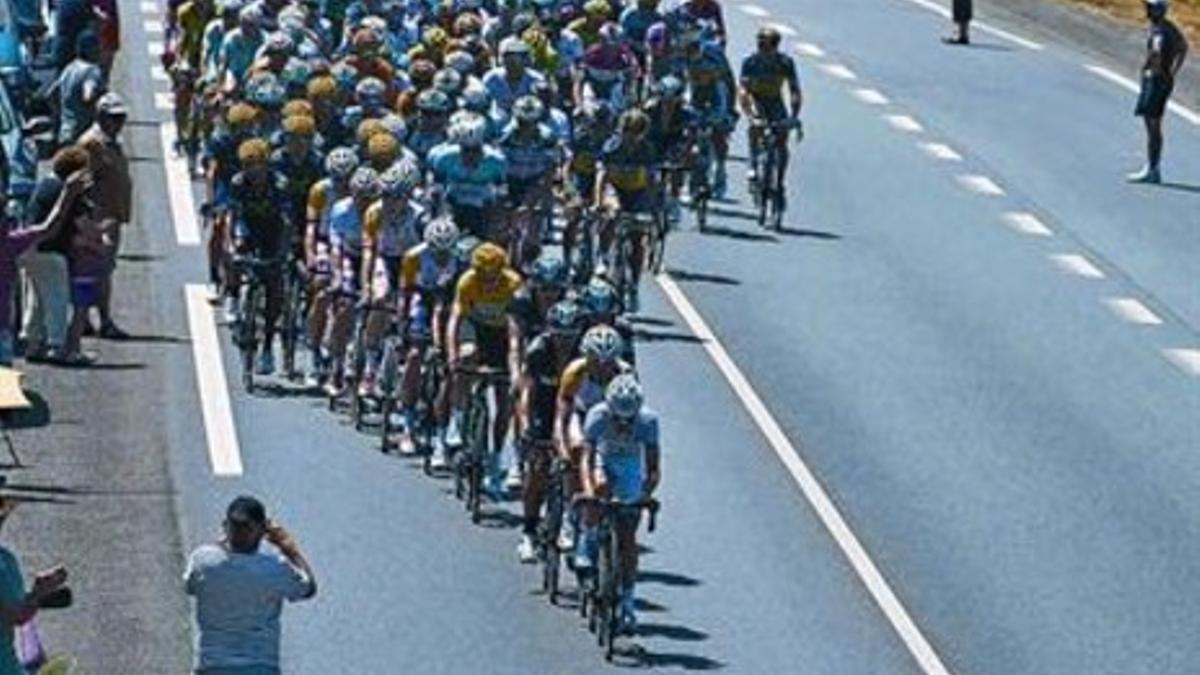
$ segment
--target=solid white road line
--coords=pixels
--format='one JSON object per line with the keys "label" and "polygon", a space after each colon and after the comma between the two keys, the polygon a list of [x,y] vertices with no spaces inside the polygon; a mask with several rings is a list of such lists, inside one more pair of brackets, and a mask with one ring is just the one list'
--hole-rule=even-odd
{"label": "solid white road line", "polygon": [[887,97],[877,90],[868,88],[860,88],[854,90],[854,94],[860,101],[870,105],[886,105],[890,102]]}
{"label": "solid white road line", "polygon": [[[1140,93],[1140,85],[1136,82],[1104,67],[1090,64],[1085,66],[1088,71],[1135,94]],[[1174,101],[1168,101],[1168,110],[1194,125],[1200,125],[1200,114]]]}
{"label": "solid white road line", "polygon": [[825,55],[825,51],[816,44],[804,42],[800,42],[793,45],[794,50],[802,55],[817,58],[823,57]]}
{"label": "solid white road line", "polygon": [[169,82],[170,79],[164,68],[160,65],[151,65],[151,76],[153,80],[164,82]]}
{"label": "solid white road line", "polygon": [[967,189],[978,194],[989,196],[1002,196],[1006,193],[999,185],[989,178],[985,176],[976,174],[965,174],[958,176],[958,182]]}
{"label": "solid white road line", "polygon": [[894,115],[884,115],[885,120],[895,129],[907,133],[921,133],[924,129],[922,125],[910,116],[906,115],[894,114]]}
{"label": "solid white road line", "polygon": [[740,369],[706,323],[679,288],[667,275],[658,275],[656,279],[668,299],[696,336],[749,413],[770,446],[789,472],[818,517],[829,532],[896,632],[926,675],[950,675],[939,656],[914,621],[827,493]]}
{"label": "solid white road line", "polygon": [[233,419],[224,366],[221,355],[212,306],[208,302],[208,292],[204,284],[186,284],[185,293],[203,420],[208,443],[209,457],[213,473],[218,476],[231,477],[241,476],[243,472],[241,455]]}
{"label": "solid white road line", "polygon": [[1053,235],[1052,231],[1038,218],[1034,214],[1026,212],[1008,212],[1002,215],[1005,224],[1012,229],[1020,233],[1034,236],[1049,237]]}
{"label": "solid white road line", "polygon": [[185,161],[176,155],[173,148],[176,137],[175,123],[162,123],[160,127],[161,142],[167,185],[168,199],[176,233],[177,243],[181,246],[198,246],[200,242],[200,234],[192,192],[191,178]]}
{"label": "solid white road line", "polygon": [[167,111],[174,111],[173,95],[171,93],[159,92],[154,93],[155,106],[158,110]]}
{"label": "solid white road line", "polygon": [[747,15],[759,18],[764,18],[769,16],[769,12],[760,6],[753,4],[745,3],[741,3],[738,8]]}
{"label": "solid white road line", "polygon": [[1078,254],[1057,254],[1050,256],[1057,266],[1065,272],[1078,276],[1091,279],[1101,279],[1105,278],[1104,273],[1097,267],[1085,256]]}
{"label": "solid white road line", "polygon": [[792,27],[782,23],[767,21],[762,25],[775,29],[781,36],[790,38],[798,36],[798,32]]}
{"label": "solid white road line", "polygon": [[[1043,50],[1044,46],[1038,43],[990,25],[985,22],[974,20],[971,27],[991,34],[1030,50],[1037,51]],[[933,12],[947,19],[952,18],[952,13],[949,8],[930,0],[908,0],[909,2]]]}
{"label": "solid white road line", "polygon": [[1159,325],[1163,323],[1159,317],[1139,300],[1132,298],[1120,298],[1110,297],[1103,301],[1117,317],[1126,322],[1141,325]]}
{"label": "solid white road line", "polygon": [[933,158],[945,161],[961,162],[963,158],[958,152],[946,144],[934,142],[921,143],[922,149]]}
{"label": "solid white road line", "polygon": [[1194,349],[1178,348],[1176,349],[1164,349],[1162,354],[1170,361],[1187,374],[1196,377],[1200,377],[1200,349]]}
{"label": "solid white road line", "polygon": [[161,8],[158,3],[148,0],[143,0],[140,5],[141,12],[145,14],[157,14],[161,12]]}
{"label": "solid white road line", "polygon": [[846,80],[853,80],[857,79],[857,75],[844,65],[835,63],[831,64],[824,64],[821,67],[826,73],[836,78]]}
{"label": "solid white road line", "polygon": [[152,57],[157,58],[162,56],[164,52],[164,44],[160,41],[149,41],[146,45],[147,52]]}
{"label": "solid white road line", "polygon": [[163,33],[165,29],[163,22],[157,19],[143,19],[143,29],[145,33]]}

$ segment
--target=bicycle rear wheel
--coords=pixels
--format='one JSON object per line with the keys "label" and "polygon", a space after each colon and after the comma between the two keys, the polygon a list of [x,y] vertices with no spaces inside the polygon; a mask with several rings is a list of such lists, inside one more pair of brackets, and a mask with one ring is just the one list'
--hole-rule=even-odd
{"label": "bicycle rear wheel", "polygon": [[296,357],[299,338],[301,333],[300,318],[303,314],[303,282],[296,274],[286,276],[287,286],[283,311],[280,321],[281,329],[280,333],[283,355],[283,374],[289,381],[296,378]]}
{"label": "bicycle rear wheel", "polygon": [[241,308],[241,316],[237,324],[238,346],[241,351],[242,381],[244,390],[248,393],[253,393],[255,384],[254,377],[254,360],[257,350],[257,331],[256,322],[258,310],[257,306],[258,288],[257,282],[252,280],[247,285],[243,293]]}

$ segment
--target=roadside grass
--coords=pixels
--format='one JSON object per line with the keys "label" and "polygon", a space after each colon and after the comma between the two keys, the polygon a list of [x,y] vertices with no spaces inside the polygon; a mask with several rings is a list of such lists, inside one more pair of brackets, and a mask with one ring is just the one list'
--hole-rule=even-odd
{"label": "roadside grass", "polygon": [[[1127,23],[1144,26],[1146,22],[1144,0],[1065,0],[1066,2],[1108,15]],[[1171,0],[1170,17],[1185,33],[1190,44],[1197,45],[1197,39],[1200,39],[1200,0]]]}

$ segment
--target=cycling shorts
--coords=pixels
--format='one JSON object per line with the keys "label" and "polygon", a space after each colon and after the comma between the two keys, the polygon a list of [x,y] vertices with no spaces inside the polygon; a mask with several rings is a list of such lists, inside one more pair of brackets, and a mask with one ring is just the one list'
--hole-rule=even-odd
{"label": "cycling shorts", "polygon": [[475,321],[467,320],[462,323],[458,338],[460,345],[473,344],[475,348],[477,364],[484,367],[500,369],[507,368],[508,362],[508,333],[507,328],[499,328],[485,325]]}

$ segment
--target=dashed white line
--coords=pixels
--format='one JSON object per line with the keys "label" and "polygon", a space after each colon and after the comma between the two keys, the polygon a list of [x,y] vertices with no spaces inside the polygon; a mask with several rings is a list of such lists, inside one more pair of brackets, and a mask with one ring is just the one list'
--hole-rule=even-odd
{"label": "dashed white line", "polygon": [[703,319],[675,283],[665,274],[655,277],[668,299],[696,336],[753,419],[769,445],[784,465],[824,526],[829,532],[874,600],[926,675],[950,675],[939,656],[914,621],[825,490],[740,369]]}
{"label": "dashed white line", "polygon": [[775,29],[781,36],[788,37],[796,37],[799,33],[793,28],[785,24],[778,22],[765,22],[764,26]]}
{"label": "dashed white line", "polygon": [[208,303],[207,290],[203,284],[186,284],[185,293],[202,414],[208,444],[209,458],[213,473],[218,476],[229,477],[241,476],[243,472],[242,460],[229,398],[227,380],[219,346],[212,306]]}
{"label": "dashed white line", "polygon": [[1101,279],[1105,278],[1105,274],[1085,256],[1078,254],[1058,254],[1050,256],[1056,265],[1063,271],[1073,275],[1091,279]]}
{"label": "dashed white line", "polygon": [[1128,323],[1143,325],[1159,325],[1163,323],[1159,317],[1139,300],[1132,298],[1122,298],[1110,297],[1103,301],[1117,317]]}
{"label": "dashed white line", "polygon": [[169,204],[178,244],[182,246],[198,246],[200,242],[200,231],[197,221],[189,171],[185,161],[176,156],[173,148],[176,137],[175,123],[165,123],[160,125],[160,135],[167,185]]}
{"label": "dashed white line", "polygon": [[825,56],[825,51],[816,44],[804,42],[801,42],[794,44],[795,51],[803,55],[815,58],[819,58]]}
{"label": "dashed white line", "polygon": [[150,41],[146,43],[146,48],[149,55],[156,58],[162,56],[164,52],[164,44],[160,41]]}
{"label": "dashed white line", "polygon": [[1006,193],[996,182],[986,176],[975,174],[965,174],[957,177],[958,182],[965,188],[980,195],[991,196],[1002,196]]}
{"label": "dashed white line", "polygon": [[[972,27],[984,32],[989,33],[1025,48],[1035,51],[1043,50],[1044,46],[1038,43],[990,25],[985,22],[976,20],[972,22]],[[952,18],[952,13],[949,8],[930,0],[907,0],[910,2],[933,12],[947,19]]]}
{"label": "dashed white line", "polygon": [[163,22],[157,19],[143,19],[143,30],[147,33],[163,33],[165,29]]}
{"label": "dashed white line", "polygon": [[1200,377],[1200,349],[1179,348],[1162,350],[1163,355],[1171,362],[1187,374],[1194,377]]}
{"label": "dashed white line", "polygon": [[160,65],[155,64],[151,66],[151,78],[157,81],[168,82],[171,80],[170,79],[164,68]]}
{"label": "dashed white line", "polygon": [[1025,212],[1008,212],[1003,215],[1004,222],[1012,229],[1020,233],[1028,235],[1044,237],[1051,237],[1053,233],[1038,217],[1031,213]]}
{"label": "dashed white line", "polygon": [[899,114],[884,115],[885,120],[895,129],[907,133],[920,133],[925,129],[920,123],[911,116]]}
{"label": "dashed white line", "polygon": [[160,110],[167,111],[174,111],[173,98],[172,94],[163,92],[156,92],[154,95],[155,107]]}
{"label": "dashed white line", "polygon": [[836,78],[846,80],[853,80],[857,79],[857,75],[847,67],[841,64],[824,64],[821,67],[826,73]]}
{"label": "dashed white line", "polygon": [[161,12],[161,8],[157,2],[147,0],[143,0],[140,4],[140,9],[143,14],[157,14]]}
{"label": "dashed white line", "polygon": [[922,149],[933,158],[945,161],[961,162],[963,158],[959,153],[949,146],[943,143],[930,142],[920,144]]}
{"label": "dashed white line", "polygon": [[760,6],[753,4],[743,3],[739,5],[739,9],[744,13],[750,16],[761,18],[769,17],[769,12]]}
{"label": "dashed white line", "polygon": [[870,105],[886,105],[890,102],[887,97],[877,90],[868,88],[860,88],[854,90],[854,94],[860,101]]}
{"label": "dashed white line", "polygon": [[[1088,71],[1135,94],[1140,93],[1140,85],[1136,82],[1102,66],[1090,64],[1085,66]],[[1200,125],[1200,114],[1183,105],[1173,101],[1168,101],[1168,110],[1194,125]]]}

